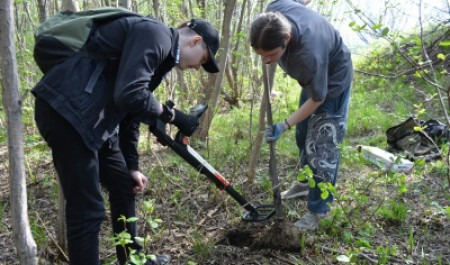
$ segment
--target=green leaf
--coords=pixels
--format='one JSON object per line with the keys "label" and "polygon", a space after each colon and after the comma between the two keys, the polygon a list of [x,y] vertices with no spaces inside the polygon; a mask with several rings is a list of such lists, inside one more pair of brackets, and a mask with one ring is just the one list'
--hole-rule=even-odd
{"label": "green leaf", "polygon": [[127,222],[135,222],[139,219],[136,217],[131,217],[127,219]]}
{"label": "green leaf", "polygon": [[313,172],[311,168],[309,166],[305,166],[305,168],[304,168],[307,175],[307,176],[312,177],[313,176]]}
{"label": "green leaf", "polygon": [[151,222],[149,223],[152,229],[155,229],[159,227],[159,224],[156,222]]}
{"label": "green leaf", "polygon": [[297,180],[302,182],[306,180],[306,177],[305,172],[301,171],[300,171],[297,177]]}
{"label": "green leaf", "polygon": [[446,206],[448,207],[444,207],[444,210],[447,216],[450,217],[450,206]]}
{"label": "green leaf", "polygon": [[441,46],[450,46],[450,40],[446,40],[441,42],[438,44]]}
{"label": "green leaf", "polygon": [[381,33],[381,34],[383,37],[388,35],[389,31],[389,29],[390,28],[387,27],[383,28],[382,32]]}
{"label": "green leaf", "polygon": [[356,245],[357,247],[372,248],[372,247],[368,240],[361,238],[362,239],[358,239],[356,243]]}
{"label": "green leaf", "polygon": [[407,186],[403,185],[402,185],[398,187],[398,191],[401,193],[406,193],[408,190]]}
{"label": "green leaf", "polygon": [[321,192],[321,196],[322,200],[326,200],[329,196],[329,192],[326,190],[325,190]]}
{"label": "green leaf", "polygon": [[413,131],[418,132],[424,131],[423,130],[423,128],[419,126],[414,126],[413,129]]}
{"label": "green leaf", "polygon": [[446,56],[444,54],[440,53],[437,55],[437,57],[438,59],[445,60]]}
{"label": "green leaf", "polygon": [[143,244],[144,242],[144,238],[140,237],[134,237],[135,241],[140,244]]}
{"label": "green leaf", "polygon": [[314,178],[309,178],[308,180],[309,188],[314,188],[316,186],[316,182],[315,182]]}
{"label": "green leaf", "polygon": [[382,27],[382,24],[377,24],[373,26],[374,31],[375,30],[378,29]]}

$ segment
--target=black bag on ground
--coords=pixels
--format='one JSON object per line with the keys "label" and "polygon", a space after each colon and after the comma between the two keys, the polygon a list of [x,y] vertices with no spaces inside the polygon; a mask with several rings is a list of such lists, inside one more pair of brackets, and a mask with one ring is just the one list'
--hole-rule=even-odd
{"label": "black bag on ground", "polygon": [[388,150],[392,152],[405,152],[411,155],[415,159],[421,158],[428,161],[441,158],[441,151],[439,147],[436,143],[438,139],[438,142],[447,141],[449,137],[448,127],[436,120],[429,120],[425,122],[419,120],[413,117],[411,117],[402,123],[396,126],[390,128],[386,131],[387,141],[389,149]]}

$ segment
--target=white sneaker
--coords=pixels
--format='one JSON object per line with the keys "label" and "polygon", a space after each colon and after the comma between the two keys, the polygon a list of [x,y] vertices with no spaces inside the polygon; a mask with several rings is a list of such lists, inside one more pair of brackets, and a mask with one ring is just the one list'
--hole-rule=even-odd
{"label": "white sneaker", "polygon": [[308,211],[303,217],[293,224],[302,232],[314,231],[314,230],[318,229],[319,225],[320,225],[320,220],[324,218],[328,218],[329,216],[328,212],[320,213],[316,213],[310,212]]}
{"label": "white sneaker", "polygon": [[309,191],[309,187],[308,183],[298,182],[300,181],[294,181],[289,189],[280,193],[281,197],[281,199],[285,200],[290,199],[296,198],[304,196],[307,196]]}

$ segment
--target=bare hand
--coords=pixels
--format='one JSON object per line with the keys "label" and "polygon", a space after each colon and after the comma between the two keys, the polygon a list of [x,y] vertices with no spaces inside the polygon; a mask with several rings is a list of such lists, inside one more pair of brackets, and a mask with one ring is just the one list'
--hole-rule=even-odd
{"label": "bare hand", "polygon": [[136,183],[136,185],[133,189],[134,193],[139,193],[144,191],[147,185],[148,181],[147,177],[137,170],[130,170],[130,173],[133,179]]}

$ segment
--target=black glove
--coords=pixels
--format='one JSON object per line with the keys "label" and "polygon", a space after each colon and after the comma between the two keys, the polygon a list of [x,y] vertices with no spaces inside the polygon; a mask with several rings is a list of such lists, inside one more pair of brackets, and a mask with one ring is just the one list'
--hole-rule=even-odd
{"label": "black glove", "polygon": [[199,126],[199,122],[197,117],[196,116],[188,115],[176,109],[173,109],[175,113],[175,117],[171,123],[173,124],[180,129],[183,134],[187,136],[191,136]]}

